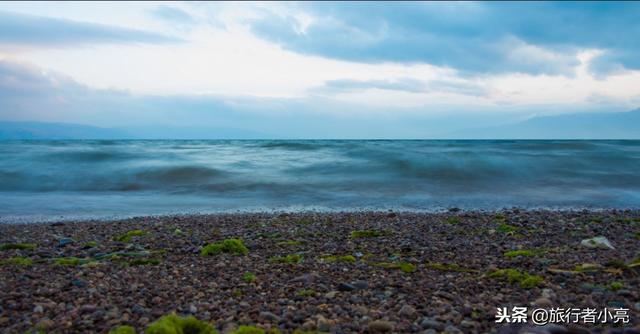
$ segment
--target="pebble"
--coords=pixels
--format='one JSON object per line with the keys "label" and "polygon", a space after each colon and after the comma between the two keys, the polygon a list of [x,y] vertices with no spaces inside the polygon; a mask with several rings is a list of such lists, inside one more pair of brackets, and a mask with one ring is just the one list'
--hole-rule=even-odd
{"label": "pebble", "polygon": [[279,322],[281,318],[279,317],[273,313],[265,311],[259,313],[260,317],[266,320],[273,322]]}
{"label": "pebble", "polygon": [[415,315],[416,311],[412,306],[408,305],[404,305],[399,311],[399,314],[403,316],[409,317],[413,317]]}
{"label": "pebble", "polygon": [[331,291],[327,293],[323,296],[328,299],[332,299],[335,298],[335,297],[338,292],[339,291]]}
{"label": "pebble", "polygon": [[337,288],[340,291],[352,291],[356,290],[356,287],[354,285],[347,283],[340,283]]}
{"label": "pebble", "polygon": [[380,320],[376,320],[371,322],[370,322],[368,326],[369,331],[373,333],[381,333],[392,332],[394,327],[394,325],[392,322]]}
{"label": "pebble", "polygon": [[42,306],[40,305],[36,305],[33,310],[33,313],[37,313],[40,314],[44,312],[44,310]]}
{"label": "pebble", "polygon": [[442,323],[432,318],[426,317],[420,322],[420,326],[424,329],[433,329],[439,331],[443,331],[445,327],[446,326]]}
{"label": "pebble", "polygon": [[358,290],[363,290],[368,289],[369,286],[368,282],[364,281],[356,281],[350,284]]}
{"label": "pebble", "polygon": [[74,243],[74,240],[70,238],[61,238],[58,242],[58,247],[64,247],[70,244]]}

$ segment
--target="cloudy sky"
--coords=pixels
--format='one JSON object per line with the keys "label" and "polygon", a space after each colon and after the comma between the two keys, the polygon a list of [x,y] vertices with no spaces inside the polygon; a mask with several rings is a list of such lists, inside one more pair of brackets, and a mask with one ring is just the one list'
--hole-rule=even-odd
{"label": "cloudy sky", "polygon": [[289,137],[429,137],[444,131],[518,121],[534,116],[581,112],[620,112],[640,107],[640,4],[631,2],[507,3],[442,2],[426,3],[329,3],[221,3],[169,2],[155,3],[1,2],[0,7],[0,120],[66,122],[111,127],[153,127],[172,126],[233,129]]}

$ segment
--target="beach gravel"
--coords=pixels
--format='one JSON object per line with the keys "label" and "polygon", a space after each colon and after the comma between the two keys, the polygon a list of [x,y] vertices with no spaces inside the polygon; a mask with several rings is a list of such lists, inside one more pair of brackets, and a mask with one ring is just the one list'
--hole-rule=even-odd
{"label": "beach gravel", "polygon": [[[0,297],[0,333],[22,333],[41,329],[48,333],[105,333],[119,325],[131,325],[141,334],[148,324],[167,314],[190,315],[213,324],[218,331],[229,333],[245,324],[292,334],[296,330],[343,333],[636,333],[640,331],[640,212],[632,210],[584,211],[510,210],[495,212],[451,211],[439,213],[381,212],[305,213],[259,213],[141,217],[112,221],[88,221],[0,225]],[[529,313],[535,308],[628,309],[628,323],[557,323],[541,327],[528,323],[496,323],[497,308],[526,307]],[[604,238],[614,247],[584,247],[583,239]]]}

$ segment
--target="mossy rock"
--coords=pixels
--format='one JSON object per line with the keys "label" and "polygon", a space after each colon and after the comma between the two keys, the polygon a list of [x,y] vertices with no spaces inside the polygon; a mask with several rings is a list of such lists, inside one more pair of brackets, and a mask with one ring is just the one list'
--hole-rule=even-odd
{"label": "mossy rock", "polygon": [[136,333],[135,329],[131,326],[126,325],[122,325],[115,328],[114,328],[107,333],[110,334],[136,334]]}
{"label": "mossy rock", "polygon": [[83,246],[85,248],[94,248],[98,246],[98,243],[95,241],[88,241],[90,242],[86,242]]}
{"label": "mossy rock", "polygon": [[133,259],[126,263],[131,266],[139,266],[154,265],[158,265],[162,262],[161,261],[160,259],[150,258],[147,259],[143,258],[139,258],[141,259]]}
{"label": "mossy rock", "polygon": [[255,281],[256,281],[256,275],[251,272],[246,272],[245,274],[244,272],[242,279],[247,283],[251,283]]}
{"label": "mossy rock", "polygon": [[373,263],[374,266],[379,267],[386,269],[395,269],[400,270],[405,273],[410,273],[414,272],[418,269],[417,268],[414,264],[406,262],[376,262],[378,263]]}
{"label": "mossy rock", "polygon": [[333,263],[337,262],[344,263],[354,263],[356,262],[356,258],[354,256],[350,255],[337,256],[335,255],[326,255],[328,256],[324,256],[320,257],[320,261],[324,263]]}
{"label": "mossy rock", "polygon": [[522,288],[529,289],[541,285],[544,281],[542,277],[537,275],[531,275],[531,274],[514,269],[498,269],[488,274],[488,277],[506,279],[510,283],[518,283]]}
{"label": "mossy rock", "polygon": [[132,241],[133,237],[135,237],[142,236],[147,234],[147,232],[137,229],[139,230],[133,230],[129,231],[124,234],[114,237],[115,242],[116,241],[123,242],[127,243]]}
{"label": "mossy rock", "polygon": [[508,258],[523,257],[534,257],[539,256],[545,253],[545,251],[544,250],[536,249],[523,249],[521,250],[516,250],[508,251],[504,253],[504,256]]}
{"label": "mossy rock", "polygon": [[242,239],[226,239],[220,242],[210,244],[203,247],[201,251],[201,255],[205,256],[210,255],[214,255],[222,253],[227,253],[239,255],[244,255],[248,254],[249,250],[243,243]]}
{"label": "mossy rock", "polygon": [[288,254],[290,255],[282,256],[274,256],[269,258],[269,262],[275,263],[290,264],[295,264],[299,263],[303,261],[303,257],[299,254]]}
{"label": "mossy rock", "polygon": [[75,266],[80,265],[83,261],[84,260],[76,257],[61,257],[63,258],[58,258],[54,259],[54,264],[64,266]]}
{"label": "mossy rock", "polygon": [[504,233],[515,233],[518,229],[517,227],[507,224],[503,222],[504,223],[500,223],[498,227],[496,229],[497,232]]}
{"label": "mossy rock", "polygon": [[0,245],[0,249],[1,251],[10,250],[35,250],[37,247],[37,245],[33,243],[7,243],[9,244],[4,244]]}
{"label": "mossy rock", "polygon": [[23,266],[30,266],[34,263],[31,259],[24,257],[10,257],[12,258],[4,259],[0,260],[0,266],[6,265]]}
{"label": "mossy rock", "polygon": [[624,284],[623,283],[618,281],[615,281],[609,284],[609,289],[613,291],[617,291],[620,290],[624,288]]}
{"label": "mossy rock", "polygon": [[452,217],[448,217],[445,221],[445,223],[452,225],[460,224],[461,223],[461,219],[459,217],[453,216]]}
{"label": "mossy rock", "polygon": [[425,268],[442,271],[463,272],[476,272],[476,270],[471,269],[463,267],[457,264],[451,263],[428,262],[425,263]]}
{"label": "mossy rock", "polygon": [[317,293],[315,290],[311,289],[301,289],[296,292],[296,296],[303,297],[313,297],[317,295]]}
{"label": "mossy rock", "polygon": [[198,319],[192,316],[186,317],[180,317],[174,314],[170,314],[159,319],[149,325],[144,333],[149,334],[216,334],[218,333],[212,325],[206,322],[198,320]]}
{"label": "mossy rock", "polygon": [[275,327],[273,327],[268,330],[263,329],[259,327],[243,325],[234,331],[230,332],[230,334],[279,334],[281,333],[279,329]]}
{"label": "mossy rock", "polygon": [[391,234],[389,231],[385,230],[357,230],[351,232],[350,236],[352,239],[359,238],[364,238],[381,237],[386,236]]}

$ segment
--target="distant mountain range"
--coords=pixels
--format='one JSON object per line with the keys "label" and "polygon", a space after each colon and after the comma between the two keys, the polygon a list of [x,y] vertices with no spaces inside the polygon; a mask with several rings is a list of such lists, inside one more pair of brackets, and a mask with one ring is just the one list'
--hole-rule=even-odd
{"label": "distant mountain range", "polygon": [[[564,115],[536,117],[520,122],[492,127],[472,128],[451,132],[438,136],[425,134],[425,138],[460,139],[640,139],[640,109],[626,112],[590,113],[562,114]],[[0,122],[0,140],[10,140],[69,139],[274,139],[276,136],[265,133],[240,129],[213,127],[156,127],[104,128],[85,125],[62,123],[30,122]]]}
{"label": "distant mountain range", "polygon": [[209,127],[156,127],[152,126],[142,127],[114,128],[105,128],[86,125],[63,123],[31,122],[0,122],[0,140],[49,140],[92,139],[96,140],[107,139],[252,139],[265,138],[270,139],[274,137],[262,133],[231,128]]}
{"label": "distant mountain range", "polygon": [[521,122],[492,127],[478,128],[472,128],[448,133],[445,138],[468,139],[640,139],[640,108],[632,111],[624,112],[592,113],[582,113],[535,117]]}

